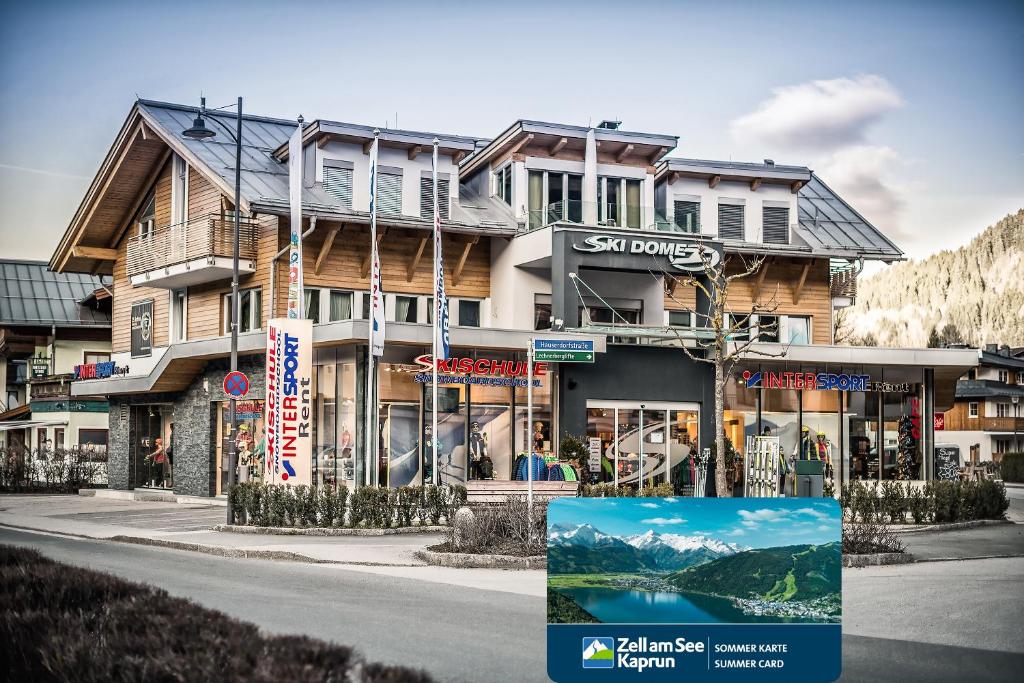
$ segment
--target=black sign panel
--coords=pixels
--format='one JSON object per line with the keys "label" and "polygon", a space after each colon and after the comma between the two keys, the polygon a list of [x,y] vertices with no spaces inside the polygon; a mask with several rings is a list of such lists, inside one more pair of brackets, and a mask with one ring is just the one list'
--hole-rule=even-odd
{"label": "black sign panel", "polygon": [[131,315],[131,357],[151,356],[152,348],[153,326],[153,300],[147,300],[133,303]]}
{"label": "black sign panel", "polygon": [[934,459],[934,466],[935,478],[939,480],[957,480],[959,477],[960,461],[960,449],[956,446],[940,446],[935,446]]}

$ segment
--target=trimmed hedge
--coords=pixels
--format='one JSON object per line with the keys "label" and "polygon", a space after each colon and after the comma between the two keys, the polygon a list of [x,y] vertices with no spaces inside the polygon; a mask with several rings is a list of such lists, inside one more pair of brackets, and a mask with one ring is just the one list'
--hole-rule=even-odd
{"label": "trimmed hedge", "polygon": [[1002,456],[1000,464],[1002,479],[1007,482],[1024,483],[1024,453],[1007,453]]}
{"label": "trimmed hedge", "polygon": [[[638,497],[637,488],[629,485],[621,485],[617,487],[612,483],[599,483],[597,484],[585,484],[580,487],[579,496],[584,497]],[[672,497],[676,495],[672,484],[663,483],[653,486],[644,486],[641,497]]]}
{"label": "trimmed hedge", "polygon": [[362,486],[350,494],[346,486],[326,487],[270,485],[257,482],[238,483],[229,490],[228,501],[239,525],[282,527],[325,527],[378,528],[405,527],[428,522],[436,526],[443,519],[450,524],[455,512],[467,502],[467,489],[463,486],[407,486],[396,488]]}
{"label": "trimmed hedge", "polygon": [[254,624],[240,621],[145,585],[128,582],[110,575],[54,562],[29,549],[0,546],[0,604],[5,605],[0,616],[0,670],[7,671],[5,681],[74,681],[85,683],[117,681],[288,681],[307,682],[350,681],[354,683],[430,683],[431,677],[423,672],[400,667],[364,662],[353,649],[301,636],[264,636]]}
{"label": "trimmed hedge", "polygon": [[1003,519],[1009,504],[1002,482],[986,480],[981,482],[941,481],[928,482],[922,487],[896,481],[885,481],[881,485],[856,482],[842,486],[840,501],[844,514],[844,519],[850,522],[903,524],[946,523],[990,519]]}
{"label": "trimmed hedge", "polygon": [[97,487],[96,480],[106,473],[107,452],[78,447],[49,449],[43,448],[32,450],[16,447],[0,448],[0,492],[31,493],[77,493],[80,488]]}

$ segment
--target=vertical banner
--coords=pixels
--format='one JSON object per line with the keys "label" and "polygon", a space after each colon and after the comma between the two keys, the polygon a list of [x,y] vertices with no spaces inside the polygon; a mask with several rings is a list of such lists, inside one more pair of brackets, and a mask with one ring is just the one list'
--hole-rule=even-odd
{"label": "vertical banner", "polygon": [[435,295],[434,302],[435,310],[432,316],[434,320],[434,334],[437,341],[437,347],[434,352],[434,357],[445,361],[450,356],[449,333],[449,312],[445,289],[442,249],[441,220],[438,186],[438,142],[435,138],[434,145],[432,170],[433,180],[433,210],[434,226],[433,230],[434,250],[434,259]]}
{"label": "vertical banner", "polygon": [[385,334],[385,322],[384,299],[381,280],[381,269],[379,256],[376,221],[377,209],[378,141],[377,137],[378,131],[375,130],[375,138],[372,146],[370,160],[370,195],[371,269],[370,292],[371,299],[370,308],[370,325],[369,340],[373,356],[379,357],[383,355]]}
{"label": "vertical banner", "polygon": [[289,140],[289,165],[290,237],[288,295],[287,302],[287,317],[291,319],[303,318],[303,291],[302,256],[302,186],[303,182],[302,135],[303,128],[301,118],[298,127]]}
{"label": "vertical banner", "polygon": [[266,430],[266,444],[264,470],[266,483],[295,485],[311,483],[311,440],[313,415],[312,396],[312,321],[308,319],[275,318],[268,321],[267,334],[265,426]]}

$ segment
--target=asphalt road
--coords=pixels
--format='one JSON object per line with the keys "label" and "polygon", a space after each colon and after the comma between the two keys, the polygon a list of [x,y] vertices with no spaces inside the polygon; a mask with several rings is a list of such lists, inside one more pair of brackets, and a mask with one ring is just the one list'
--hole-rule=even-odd
{"label": "asphalt road", "polygon": [[[300,633],[357,647],[371,660],[423,668],[444,682],[545,682],[544,599],[345,570],[335,566],[221,558],[180,551],[36,534],[0,528],[0,543],[32,546],[53,558],[155,585],[278,633]],[[845,599],[844,650],[844,681],[1010,681],[1024,666],[1024,649],[1012,611],[1019,603],[1018,587],[1024,579],[1024,559],[932,563],[851,571],[844,580]],[[970,637],[960,637],[968,624]],[[985,582],[1000,578],[988,589]]]}

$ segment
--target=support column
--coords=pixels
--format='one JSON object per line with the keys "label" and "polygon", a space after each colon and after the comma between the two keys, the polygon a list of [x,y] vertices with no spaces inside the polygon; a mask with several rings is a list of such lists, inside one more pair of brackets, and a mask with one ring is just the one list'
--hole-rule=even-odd
{"label": "support column", "polygon": [[583,186],[583,206],[582,217],[584,225],[596,226],[598,219],[597,192],[598,183],[597,170],[597,149],[595,131],[592,127],[588,130],[585,147]]}

